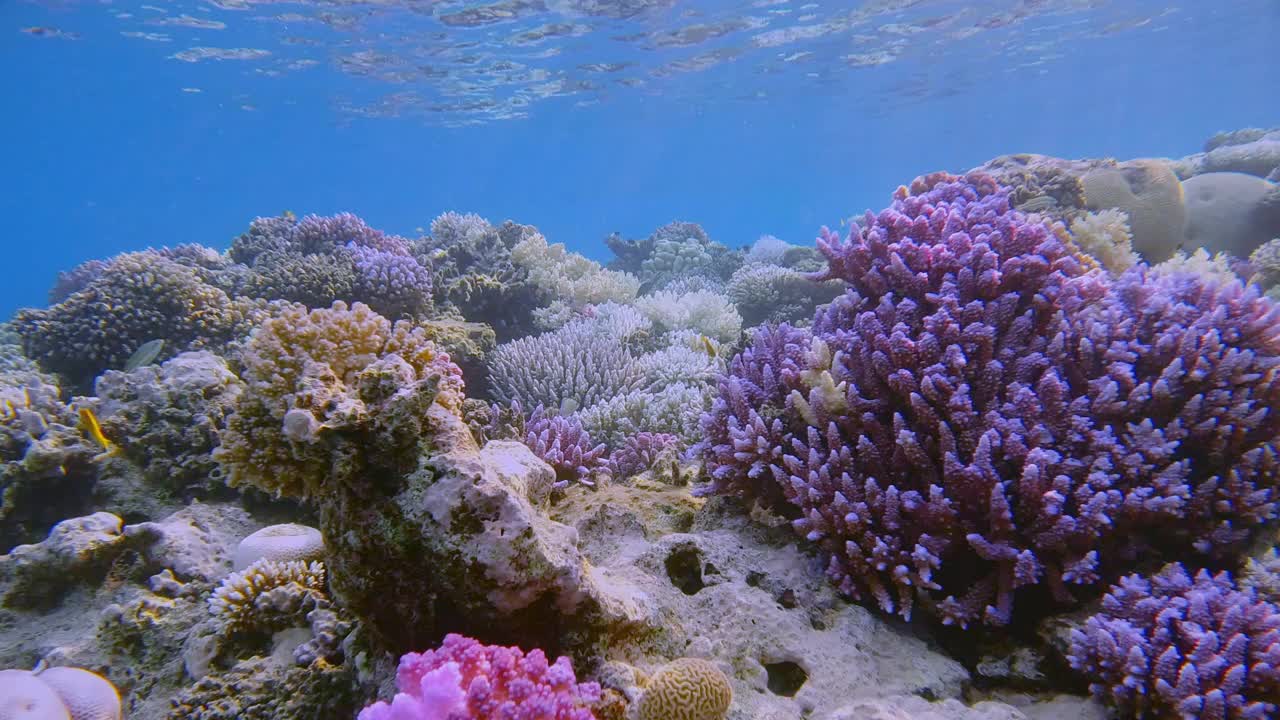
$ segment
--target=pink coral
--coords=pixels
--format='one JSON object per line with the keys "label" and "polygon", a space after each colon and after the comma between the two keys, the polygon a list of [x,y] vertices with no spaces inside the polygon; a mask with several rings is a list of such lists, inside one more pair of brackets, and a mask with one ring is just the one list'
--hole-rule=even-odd
{"label": "pink coral", "polygon": [[357,720],[465,720],[474,719],[533,720],[596,720],[588,705],[600,699],[600,687],[595,683],[578,683],[569,659],[563,656],[550,665],[543,651],[536,649],[526,654],[517,647],[488,646],[461,635],[449,634],[439,649],[422,653],[408,653],[401,658],[397,674],[398,693],[390,703],[378,702],[364,709]]}

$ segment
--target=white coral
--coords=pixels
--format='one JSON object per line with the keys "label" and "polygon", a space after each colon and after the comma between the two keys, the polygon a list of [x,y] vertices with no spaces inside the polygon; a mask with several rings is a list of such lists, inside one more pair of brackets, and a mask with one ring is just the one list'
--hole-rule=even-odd
{"label": "white coral", "polygon": [[672,331],[687,329],[701,333],[719,342],[733,342],[737,340],[742,328],[742,318],[732,303],[725,295],[708,291],[698,291],[682,294],[664,291],[637,299],[635,306],[663,330]]}
{"label": "white coral", "polygon": [[237,547],[234,557],[234,571],[242,571],[257,561],[265,559],[275,562],[300,561],[313,561],[322,559],[324,554],[324,541],[318,529],[292,522],[264,527],[241,540]]}
{"label": "white coral", "polygon": [[579,254],[567,251],[563,243],[549,244],[542,235],[536,234],[518,243],[512,250],[511,261],[527,272],[529,281],[575,307],[608,302],[627,302],[634,298],[639,289],[640,281],[628,273],[606,270],[598,263]]}

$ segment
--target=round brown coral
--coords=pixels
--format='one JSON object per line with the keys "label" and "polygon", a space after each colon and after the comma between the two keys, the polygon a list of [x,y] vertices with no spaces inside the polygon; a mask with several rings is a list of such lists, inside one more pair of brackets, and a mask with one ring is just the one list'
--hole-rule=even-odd
{"label": "round brown coral", "polygon": [[721,720],[726,717],[732,698],[732,688],[727,677],[714,663],[697,658],[680,658],[664,666],[652,676],[638,702],[637,712],[639,720]]}

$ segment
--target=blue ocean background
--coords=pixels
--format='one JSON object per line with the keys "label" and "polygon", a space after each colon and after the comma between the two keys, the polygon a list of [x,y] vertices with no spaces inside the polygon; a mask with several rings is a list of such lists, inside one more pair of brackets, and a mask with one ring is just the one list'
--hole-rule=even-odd
{"label": "blue ocean background", "polygon": [[[467,28],[439,22],[463,3],[147,3],[118,2],[10,2],[0,5],[0,89],[5,100],[0,129],[6,139],[0,205],[5,221],[0,317],[23,305],[42,305],[57,272],[87,259],[145,247],[197,242],[223,249],[257,215],[352,212],[388,232],[414,235],[445,209],[534,224],[552,241],[605,260],[604,236],[642,237],[673,218],[699,222],[716,241],[739,247],[768,232],[794,243],[810,243],[820,226],[884,204],[893,188],[926,171],[967,169],[997,155],[1024,151],[1070,157],[1186,156],[1218,130],[1273,125],[1280,114],[1274,50],[1280,34],[1280,1],[1074,2],[882,2],[873,21],[852,31],[775,47],[751,45],[761,27],[709,35],[696,43],[668,29],[747,15],[789,23],[869,3],[661,3],[629,19],[558,18],[554,7],[526,20],[541,25],[562,21],[592,28],[536,45],[561,81],[559,93],[503,104],[516,118],[414,100],[450,83],[476,96],[497,92],[465,84],[502,70],[502,44],[523,18]],[[437,75],[405,48],[449,48],[458,67],[469,47],[484,48],[473,75]],[[632,63],[641,82],[576,82],[584,63]],[[172,56],[192,47],[266,49],[270,56],[187,62]],[[852,42],[878,46],[888,37],[893,59],[878,65],[849,57]],[[709,53],[717,61],[690,73],[651,69]],[[154,18],[183,16],[222,23],[223,29],[151,22]],[[327,13],[350,20],[318,26],[304,18]],[[638,27],[650,40],[627,39]]]}

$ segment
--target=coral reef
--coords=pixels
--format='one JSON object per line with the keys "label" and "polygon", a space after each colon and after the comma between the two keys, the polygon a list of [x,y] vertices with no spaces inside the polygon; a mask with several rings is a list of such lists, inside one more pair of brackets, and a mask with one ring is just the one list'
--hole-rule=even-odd
{"label": "coral reef", "polygon": [[512,262],[511,250],[525,240],[540,235],[535,228],[509,221],[496,228],[477,215],[446,212],[432,222],[430,236],[418,240],[414,246],[414,254],[424,264],[433,267],[436,306],[455,308],[469,320],[492,326],[499,340],[504,341],[529,334],[533,327],[533,311],[553,300],[543,289],[530,282],[528,272]]}
{"label": "coral reef", "polygon": [[1008,194],[988,177],[936,174],[898,191],[892,207],[867,219],[845,242],[829,232],[818,243],[831,265],[825,277],[843,279],[852,289],[816,315],[813,329],[765,328],[733,363],[705,425],[702,451],[717,490],[751,496],[793,519],[793,529],[828,553],[828,573],[843,591],[907,617],[918,601],[949,624],[1008,623],[1018,589],[1043,584],[1062,604],[1074,601],[1068,585],[1088,587],[1130,569],[1139,557],[1178,551],[1225,554],[1239,548],[1251,529],[1274,516],[1276,419],[1267,412],[1280,389],[1271,379],[1280,358],[1276,308],[1254,290],[1180,273],[1158,276],[1135,270],[1110,283],[1106,275],[1087,273],[1048,228],[1009,208]]}
{"label": "coral reef", "polygon": [[844,285],[837,281],[815,282],[804,272],[775,265],[748,263],[735,272],[728,282],[725,292],[743,318],[743,326],[752,327],[765,323],[788,322],[794,324],[806,323],[810,321],[817,306],[829,302],[843,292]]}
{"label": "coral reef", "polygon": [[166,352],[206,348],[219,349],[244,336],[265,313],[265,302],[230,296],[219,288],[205,282],[197,271],[154,250],[117,255],[85,286],[50,308],[20,310],[13,318],[13,327],[22,338],[26,353],[48,370],[64,375],[76,386],[86,387],[106,368],[121,368],[138,347],[154,339],[165,339]]}
{"label": "coral reef", "polygon": [[222,465],[232,486],[250,485],[275,494],[301,498],[321,493],[327,483],[354,482],[369,470],[371,461],[404,471],[415,466],[427,408],[437,402],[457,409],[462,401],[461,371],[428,340],[422,327],[407,321],[390,322],[359,302],[350,308],[337,301],[332,308],[312,310],[296,305],[267,320],[257,331],[243,352],[245,390],[234,400],[215,460]]}
{"label": "coral reef", "polygon": [[225,490],[219,467],[209,456],[219,441],[227,416],[245,384],[231,371],[224,359],[206,351],[180,353],[159,366],[145,366],[129,372],[107,370],[95,383],[96,398],[81,400],[81,405],[94,408],[105,434],[116,442],[125,456],[137,464],[150,485],[181,498],[216,495]]}
{"label": "coral reef", "polygon": [[242,290],[252,296],[301,303],[309,307],[326,307],[337,301],[366,303],[380,313],[394,318],[422,316],[432,308],[432,282],[429,270],[414,254],[409,240],[374,229],[350,212],[328,217],[309,215],[299,219],[291,215],[255,219],[246,232],[234,240],[227,255],[232,259],[249,267]]}
{"label": "coral reef", "polygon": [[526,654],[517,647],[487,646],[457,634],[449,634],[438,649],[403,655],[397,671],[398,692],[391,703],[379,702],[361,711],[358,720],[430,720],[434,718],[471,718],[478,720],[505,718],[512,720],[596,720],[589,707],[600,698],[600,687],[594,683],[578,683],[569,658],[561,657],[551,664],[541,650],[535,649]]}
{"label": "coral reef", "polygon": [[568,252],[562,244],[549,244],[541,234],[534,234],[520,241],[511,251],[511,261],[527,273],[529,282],[545,291],[558,301],[574,308],[608,302],[627,302],[634,298],[641,282],[630,274],[604,269],[597,263],[577,253]]}
{"label": "coral reef", "polygon": [[1136,575],[1123,578],[1103,599],[1101,611],[1087,619],[1084,629],[1072,633],[1070,657],[1072,667],[1094,679],[1093,692],[1128,715],[1136,717],[1261,718],[1270,717],[1280,702],[1280,607],[1258,598],[1251,590],[1239,590],[1226,572],[1213,575],[1203,570],[1192,576],[1179,564],[1171,564],[1149,580]]}
{"label": "coral reef", "polygon": [[5,359],[6,368],[0,370],[0,550],[7,550],[20,542],[36,542],[59,520],[78,515],[85,510],[97,476],[94,459],[102,449],[93,445],[78,429],[75,411],[61,400],[61,390],[50,377],[42,373],[29,361]]}

